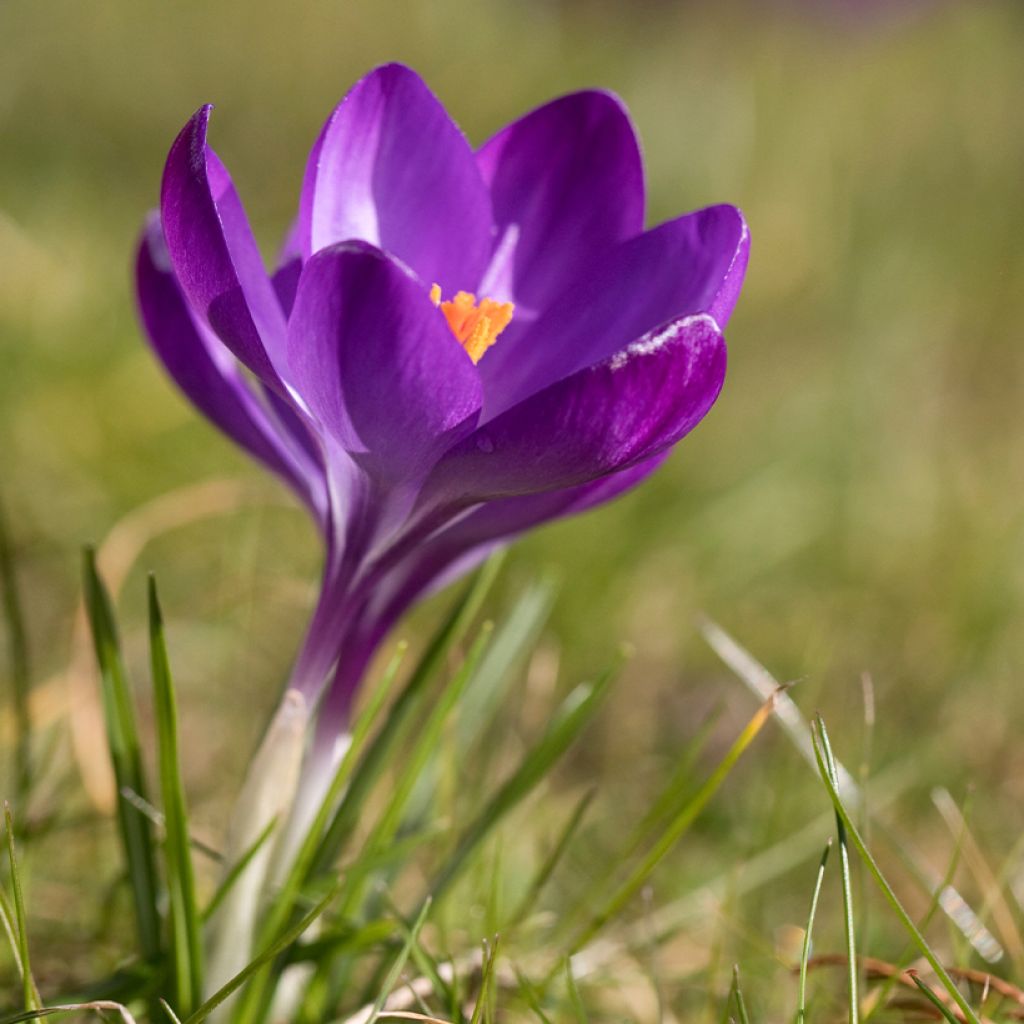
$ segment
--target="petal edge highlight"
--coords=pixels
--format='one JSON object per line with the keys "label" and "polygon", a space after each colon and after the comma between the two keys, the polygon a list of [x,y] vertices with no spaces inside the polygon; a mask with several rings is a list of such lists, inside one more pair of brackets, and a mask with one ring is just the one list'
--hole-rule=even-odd
{"label": "petal edge highlight", "polygon": [[190,303],[240,361],[271,386],[281,390],[279,373],[285,337],[285,320],[234,186],[226,170],[206,142],[211,106],[200,107],[178,135],[167,157],[161,191],[161,222],[177,280]]}

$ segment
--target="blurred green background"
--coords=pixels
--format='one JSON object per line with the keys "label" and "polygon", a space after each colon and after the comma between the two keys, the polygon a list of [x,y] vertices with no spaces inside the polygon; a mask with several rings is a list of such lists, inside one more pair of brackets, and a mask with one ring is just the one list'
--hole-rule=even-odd
{"label": "blurred green background", "polygon": [[[841,18],[828,5],[394,0],[325,3],[0,0],[0,488],[15,539],[29,619],[34,678],[43,683],[66,666],[81,543],[100,540],[131,510],[173,489],[217,477],[247,480],[254,498],[243,509],[171,531],[146,549],[121,601],[131,650],[142,656],[143,570],[155,569],[164,587],[198,816],[212,834],[282,681],[313,597],[319,550],[300,511],[178,397],[148,353],[135,322],[130,277],[132,247],[144,214],[155,203],[164,155],[182,123],[201,102],[214,101],[213,143],[233,174],[268,256],[290,221],[308,149],[324,119],[350,83],[379,61],[405,60],[422,74],[475,142],[549,96],[590,85],[615,89],[630,105],[644,143],[652,223],[711,202],[737,202],[750,222],[754,248],[745,292],[729,332],[731,370],[720,403],[654,480],[612,508],[546,529],[517,546],[491,611],[497,617],[528,580],[553,572],[562,584],[534,682],[564,688],[603,667],[620,639],[637,649],[602,727],[566,774],[567,783],[592,775],[603,784],[594,842],[617,831],[616,811],[647,795],[712,708],[722,703],[724,743],[754,707],[750,697],[708,649],[694,625],[700,611],[717,621],[785,681],[804,711],[824,710],[840,753],[856,766],[864,749],[862,673],[871,673],[878,713],[871,765],[912,764],[912,787],[899,798],[940,869],[952,844],[927,799],[930,785],[977,789],[972,812],[985,846],[1005,852],[1024,824],[1024,701],[1019,697],[1024,660],[1024,203],[1024,9],[1019,2],[926,4]],[[765,734],[657,887],[658,901],[755,854],[826,808],[820,788],[780,735]],[[733,959],[771,962],[773,928],[801,919],[815,853],[786,882],[749,898],[715,934]],[[57,909],[74,889],[74,843],[46,869],[66,886],[40,912],[55,936],[74,927]],[[405,631],[415,638],[441,605],[434,602]]]}

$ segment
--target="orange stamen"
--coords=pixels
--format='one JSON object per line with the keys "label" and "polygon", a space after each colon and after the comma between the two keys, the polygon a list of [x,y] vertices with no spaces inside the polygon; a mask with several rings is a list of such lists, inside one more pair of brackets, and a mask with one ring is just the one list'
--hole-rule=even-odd
{"label": "orange stamen", "polygon": [[465,349],[474,363],[478,363],[486,352],[512,320],[514,305],[510,303],[501,303],[485,297],[478,304],[474,294],[463,291],[458,292],[452,300],[441,301],[441,287],[435,283],[430,290],[430,299],[443,313],[452,332]]}

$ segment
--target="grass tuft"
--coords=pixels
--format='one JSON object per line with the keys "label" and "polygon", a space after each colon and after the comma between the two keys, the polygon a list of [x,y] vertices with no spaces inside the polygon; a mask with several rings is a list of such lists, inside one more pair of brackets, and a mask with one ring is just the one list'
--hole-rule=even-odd
{"label": "grass tuft", "polygon": [[134,707],[122,657],[114,613],[107,591],[97,572],[94,551],[86,548],[83,559],[84,593],[97,661],[99,665],[108,743],[118,790],[117,811],[123,849],[133,896],[132,905],[134,910],[141,956],[154,964],[161,960],[162,946],[154,836],[151,823],[125,796],[125,791],[131,791],[146,799],[148,791],[143,771],[142,754]]}
{"label": "grass tuft", "polygon": [[[4,908],[5,928],[10,938],[13,925],[13,945],[22,983],[22,996],[25,1012],[40,1010],[42,1003],[31,969],[24,897],[15,845],[15,835],[13,817],[9,804],[4,803],[4,823],[11,883],[13,894],[13,908]],[[13,909],[13,921],[9,920]]]}
{"label": "grass tuft", "polygon": [[169,662],[163,620],[155,580],[150,576],[148,592],[151,662],[159,755],[159,769],[165,824],[164,859],[168,894],[171,962],[175,988],[175,1005],[182,1016],[187,1016],[202,1002],[203,948],[201,934],[201,915],[197,904],[186,801],[181,776],[175,691]]}
{"label": "grass tuft", "polygon": [[926,959],[945,989],[961,1011],[965,1020],[971,1024],[980,1024],[979,1019],[903,906],[882,873],[855,826],[838,791],[830,765],[835,763],[824,724],[819,717],[815,722],[813,731],[814,751],[820,774],[838,815],[848,835],[864,861],[871,875],[922,955]]}

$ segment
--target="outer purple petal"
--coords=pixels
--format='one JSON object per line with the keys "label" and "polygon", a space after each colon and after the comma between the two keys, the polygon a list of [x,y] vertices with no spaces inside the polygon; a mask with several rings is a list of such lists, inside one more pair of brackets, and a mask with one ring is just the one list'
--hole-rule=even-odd
{"label": "outer purple petal", "polygon": [[476,159],[490,190],[497,234],[496,261],[482,290],[496,298],[516,301],[522,313],[547,307],[575,275],[583,258],[643,231],[644,187],[640,150],[627,110],[618,98],[605,92],[587,91],[562,97],[537,109],[504,128],[481,148]]}
{"label": "outer purple petal", "polygon": [[278,257],[277,268],[272,277],[272,285],[285,317],[289,317],[294,303],[295,295],[303,262],[298,222],[296,220],[290,228]]}
{"label": "outer purple petal", "polygon": [[453,524],[430,537],[381,583],[374,606],[387,609],[380,613],[391,625],[421,593],[446,585],[475,566],[496,548],[529,530],[553,520],[582,513],[614,499],[641,483],[663,463],[669,454],[667,450],[620,472],[568,489],[503,499],[482,504]]}
{"label": "outer purple petal", "polygon": [[486,355],[480,365],[486,366],[484,420],[489,420],[516,403],[556,381],[609,358],[637,338],[669,320],[700,314],[710,314],[722,327],[735,302],[746,264],[749,236],[741,213],[732,206],[716,206],[680,217],[621,244],[582,265],[576,280],[514,345],[503,346],[504,335]]}
{"label": "outer purple petal", "polygon": [[714,319],[705,313],[674,320],[640,338],[603,362],[572,374],[532,396],[477,429],[447,453],[425,484],[420,507],[435,516],[438,509],[463,507],[485,501],[576,486],[650,459],[680,440],[703,418],[718,396],[724,377],[726,361],[725,343]]}
{"label": "outer purple petal", "polygon": [[140,314],[150,342],[173,380],[204,415],[247,451],[285,479],[321,519],[326,498],[321,472],[311,452],[299,449],[252,392],[233,357],[188,306],[175,279],[157,216],[152,216],[140,241],[136,267],[136,284]]}
{"label": "outer purple petal", "polygon": [[376,69],[355,85],[328,120],[309,158],[300,208],[300,233],[306,255],[339,242],[360,238],[397,256],[428,283],[439,283],[447,296],[459,289],[475,290],[488,259],[493,231],[489,196],[467,141],[436,98],[412,70],[393,63]]}
{"label": "outer purple petal", "polygon": [[343,447],[379,481],[391,484],[412,484],[427,472],[440,453],[475,427],[482,391],[477,370],[429,299],[423,285],[386,254],[364,243],[348,243],[317,252],[304,266],[289,327],[289,361],[292,380],[313,414]]}
{"label": "outer purple petal", "polygon": [[584,512],[612,500],[636,486],[654,472],[667,458],[669,449],[619,472],[568,489],[521,496],[485,503],[430,539],[424,546],[424,551],[438,551],[459,552],[496,541],[506,541],[545,522]]}
{"label": "outer purple petal", "polygon": [[161,217],[170,257],[179,283],[188,300],[239,359],[269,385],[279,387],[279,370],[284,361],[285,319],[261,259],[242,206],[228,173],[206,142],[210,106],[204,106],[191,118],[172,145],[165,167],[161,197]]}
{"label": "outer purple petal", "polygon": [[[340,624],[334,635],[344,637],[344,657],[327,696],[328,704],[342,719],[346,717],[364,665],[391,628],[416,600],[449,584],[476,567],[496,549],[516,535],[551,519],[584,511],[609,500],[638,484],[663,462],[667,452],[599,481],[563,491],[508,499],[483,505],[451,526],[434,535],[375,583],[366,606],[344,624],[350,630],[343,633]],[[356,658],[354,668],[349,662],[350,657]]]}

